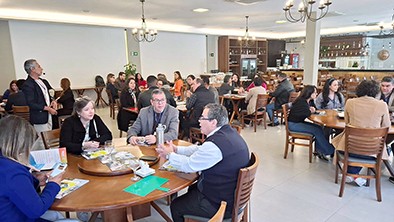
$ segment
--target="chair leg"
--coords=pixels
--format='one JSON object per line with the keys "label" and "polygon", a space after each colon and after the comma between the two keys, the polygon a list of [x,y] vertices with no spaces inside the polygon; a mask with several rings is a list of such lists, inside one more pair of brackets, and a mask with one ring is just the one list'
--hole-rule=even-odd
{"label": "chair leg", "polygon": [[244,121],[244,116],[242,113],[241,118],[241,124],[243,130],[245,126]]}
{"label": "chair leg", "polygon": [[289,139],[287,135],[286,138],[287,136],[285,144],[284,159],[286,159],[287,158],[289,145]]}
{"label": "chair leg", "polygon": [[344,165],[342,171],[342,177],[341,184],[340,188],[339,197],[342,197],[344,192],[345,183],[346,179],[346,174],[347,170],[348,166],[347,168],[347,163],[344,163]]}
{"label": "chair leg", "polygon": [[267,124],[266,117],[266,113],[265,111],[263,115],[265,116],[263,116],[264,124],[265,129],[267,129]]}
{"label": "chair leg", "polygon": [[336,158],[335,167],[336,167],[335,172],[335,184],[339,183],[338,182],[339,167],[339,162],[338,158]]}
{"label": "chair leg", "polygon": [[381,171],[380,164],[378,164],[378,168],[377,166],[375,174],[376,191],[377,197],[377,201],[380,202],[382,201],[381,192]]}
{"label": "chair leg", "polygon": [[257,124],[257,119],[255,119],[253,120],[254,126],[254,132],[256,132]]}
{"label": "chair leg", "polygon": [[292,136],[291,140],[292,140],[291,148],[291,152],[294,152],[294,146],[295,140]]}
{"label": "chair leg", "polygon": [[[370,176],[371,175],[370,171],[371,173],[371,168],[368,167],[367,170],[367,175]],[[366,187],[369,187],[370,183],[370,178],[367,178]],[[375,174],[376,176],[376,171]]]}
{"label": "chair leg", "polygon": [[312,163],[312,148],[313,150],[312,145],[313,141],[311,140],[309,140],[309,163]]}
{"label": "chair leg", "polygon": [[122,135],[122,130],[120,130],[120,136],[119,136],[121,139]]}

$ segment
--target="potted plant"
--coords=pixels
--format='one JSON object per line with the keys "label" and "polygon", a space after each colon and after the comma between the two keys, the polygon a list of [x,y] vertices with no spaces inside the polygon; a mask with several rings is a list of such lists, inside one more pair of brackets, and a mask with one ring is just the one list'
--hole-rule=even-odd
{"label": "potted plant", "polygon": [[126,78],[130,78],[128,77],[133,76],[136,74],[136,65],[131,63],[127,63],[129,64],[124,65],[125,69]]}

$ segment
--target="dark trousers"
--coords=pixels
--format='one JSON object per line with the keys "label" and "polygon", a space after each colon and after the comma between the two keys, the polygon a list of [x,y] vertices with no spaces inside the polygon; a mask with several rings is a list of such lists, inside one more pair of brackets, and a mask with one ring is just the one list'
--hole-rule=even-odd
{"label": "dark trousers", "polygon": [[[184,222],[184,215],[190,215],[203,217],[207,218],[211,218],[218,210],[219,206],[215,206],[209,202],[201,192],[197,188],[196,183],[189,188],[187,193],[177,198],[172,202],[170,207],[171,211],[172,218],[174,222]],[[225,213],[225,218],[231,217],[231,211]]]}

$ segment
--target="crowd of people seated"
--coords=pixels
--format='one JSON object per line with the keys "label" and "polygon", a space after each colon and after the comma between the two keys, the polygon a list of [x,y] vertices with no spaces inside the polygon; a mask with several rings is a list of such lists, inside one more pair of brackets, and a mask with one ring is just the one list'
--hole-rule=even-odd
{"label": "crowd of people seated", "polygon": [[[222,85],[217,89],[211,85],[208,77],[200,78],[190,75],[183,81],[180,71],[174,71],[174,83],[170,83],[164,74],[150,75],[144,80],[140,73],[127,78],[125,72],[120,72],[117,78],[111,72],[107,76],[106,90],[110,92],[112,103],[119,99],[117,122],[119,130],[127,132],[127,143],[134,145],[151,145],[157,143],[156,129],[160,125],[164,126],[164,141],[169,143],[157,145],[156,151],[173,166],[183,172],[201,172],[200,177],[187,193],[175,199],[171,205],[171,213],[174,221],[183,221],[183,215],[193,215],[207,217],[213,216],[224,199],[228,203],[225,218],[230,218],[239,168],[247,167],[250,156],[246,142],[229,124],[229,112],[233,111],[229,99],[220,104],[219,96],[230,94],[240,94],[245,96],[245,102],[240,105],[240,109],[245,109],[248,115],[255,113],[255,106],[258,94],[269,94],[272,100],[265,108],[273,126],[280,125],[273,112],[280,110],[283,104],[288,103],[290,93],[295,89],[284,73],[278,73],[279,84],[274,91],[267,91],[267,85],[261,76],[255,76],[250,85],[244,86],[237,74],[224,76]],[[29,153],[38,133],[60,127],[60,147],[65,147],[68,153],[79,155],[85,150],[99,147],[113,138],[112,133],[101,118],[95,112],[95,103],[88,97],[74,98],[69,78],[63,78],[60,82],[61,92],[54,98],[50,92],[52,88],[48,81],[42,78],[43,69],[35,59],[25,61],[24,67],[28,75],[26,80],[12,81],[5,95],[7,111],[12,112],[12,105],[30,107],[30,123],[23,119],[12,115],[0,119],[0,177],[3,182],[0,186],[0,221],[7,221],[11,218],[20,221],[55,221],[62,218],[57,212],[48,211],[58,190],[63,174],[53,177],[32,171],[27,162]],[[315,153],[321,159],[327,161],[334,156],[335,149],[344,147],[344,132],[333,132],[337,135],[330,141],[332,130],[304,120],[320,109],[330,109],[345,110],[345,122],[353,126],[369,128],[387,127],[391,124],[389,111],[394,105],[393,87],[394,81],[392,77],[384,77],[380,85],[372,80],[364,80],[358,86],[356,92],[357,98],[346,100],[339,90],[338,79],[331,78],[326,81],[321,93],[317,94],[317,88],[312,85],[306,85],[300,94],[291,105],[287,124],[290,131],[313,135],[315,139]],[[181,138],[188,138],[190,127],[199,128],[206,138],[202,144],[187,146],[175,146],[172,141]],[[176,101],[181,99],[185,87],[185,111],[178,111]],[[60,126],[56,124],[58,115],[69,115]],[[357,174],[361,169],[357,167],[348,167],[348,173]],[[45,186],[41,193],[36,191],[38,186]],[[361,158],[369,159],[375,157],[363,156]],[[348,178],[351,183],[356,178]],[[23,189],[24,197],[19,196]],[[359,108],[364,112],[356,112]],[[33,202],[26,203],[26,199]],[[394,182],[394,178],[389,179]]]}

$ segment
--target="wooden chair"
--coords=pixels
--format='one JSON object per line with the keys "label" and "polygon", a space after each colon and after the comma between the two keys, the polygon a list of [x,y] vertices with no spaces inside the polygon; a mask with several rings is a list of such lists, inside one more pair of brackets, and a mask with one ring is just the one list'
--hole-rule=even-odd
{"label": "wooden chair", "polygon": [[60,147],[59,146],[60,133],[60,129],[55,129],[53,130],[41,132],[41,136],[44,144],[45,149],[56,148]]}
{"label": "wooden chair", "polygon": [[[281,120],[281,122],[279,123],[283,124],[284,120],[284,113],[283,109],[277,109],[276,111],[275,109],[273,114],[276,118],[280,118]],[[296,98],[300,95],[300,92],[293,92],[295,91],[291,92],[290,91],[288,103],[289,102],[291,103],[294,102]]]}
{"label": "wooden chair", "polygon": [[[314,139],[315,139],[313,135],[305,133],[294,132],[289,130],[288,125],[288,117],[290,109],[289,107],[289,103],[285,104],[282,105],[282,106],[284,117],[286,128],[286,139],[285,144],[284,159],[286,159],[287,158],[289,145],[291,145],[291,152],[295,151],[294,150],[294,145],[309,147],[309,163],[313,162],[312,161],[313,145]],[[303,140],[309,142],[307,143],[302,143],[295,141],[297,140]]]}
{"label": "wooden chair", "polygon": [[241,134],[241,128],[242,130],[241,126],[232,124],[230,124],[231,127],[235,129],[238,133],[239,134]]}
{"label": "wooden chair", "polygon": [[66,119],[72,115],[61,115],[63,116],[58,116],[59,127],[61,128],[61,127],[65,120]]}
{"label": "wooden chair", "polygon": [[267,128],[266,117],[266,106],[268,103],[269,94],[259,94],[257,100],[256,99],[255,111],[254,113],[249,115],[247,114],[247,110],[242,110],[241,113],[241,121],[242,127],[243,129],[245,125],[243,121],[248,120],[253,122],[254,130],[255,133],[256,131],[257,123],[262,120],[264,121],[264,125],[265,129]]}
{"label": "wooden chair", "polygon": [[[212,218],[207,221],[209,222],[222,222],[223,220],[226,208],[227,202],[223,201],[222,200],[220,207],[217,212]],[[198,220],[194,220],[190,218],[185,218],[184,222],[198,222]]]}
{"label": "wooden chair", "polygon": [[[237,185],[235,191],[234,201],[234,205],[232,211],[232,217],[228,219],[224,219],[223,221],[230,222],[241,222],[239,221],[247,222],[248,220],[249,211],[248,207],[251,194],[258,166],[260,162],[259,157],[253,152],[252,152],[250,161],[247,167],[240,169],[238,176]],[[184,215],[184,219],[194,219],[192,221],[207,221],[210,219],[196,216],[188,215]]]}
{"label": "wooden chair", "polygon": [[202,144],[205,140],[205,135],[202,133],[200,128],[192,127],[189,130],[189,142],[194,143],[199,142],[197,143]]}
{"label": "wooden chair", "polygon": [[13,114],[14,115],[20,116],[21,117],[25,119],[30,122],[30,115],[29,106],[12,106]]}
{"label": "wooden chair", "polygon": [[114,120],[115,118],[115,112],[118,108],[117,103],[115,98],[115,101],[113,101],[112,93],[108,90],[106,90],[109,102],[110,112],[110,118],[111,116]]}
{"label": "wooden chair", "polygon": [[[336,165],[335,183],[338,183],[338,174],[340,169],[342,174],[342,179],[339,193],[339,197],[343,196],[346,177],[347,176],[359,177],[367,179],[367,185],[368,187],[370,178],[375,178],[377,200],[381,203],[381,170],[382,154],[385,147],[385,142],[388,130],[388,127],[384,128],[358,128],[350,126],[345,126],[345,151],[336,151],[337,156]],[[367,167],[367,175],[351,174],[347,173],[348,166]],[[349,153],[367,156],[376,156],[376,159],[369,160],[349,156]],[[370,175],[370,171],[374,172],[374,175]],[[343,162],[343,167],[339,164]]]}

